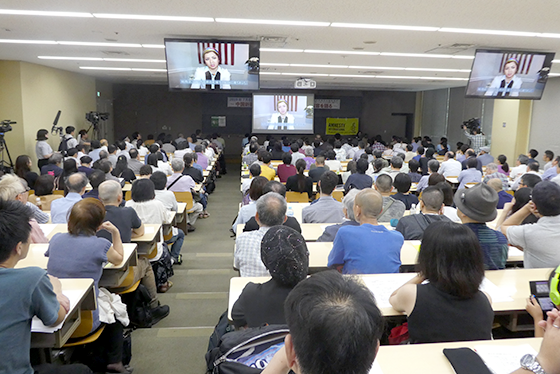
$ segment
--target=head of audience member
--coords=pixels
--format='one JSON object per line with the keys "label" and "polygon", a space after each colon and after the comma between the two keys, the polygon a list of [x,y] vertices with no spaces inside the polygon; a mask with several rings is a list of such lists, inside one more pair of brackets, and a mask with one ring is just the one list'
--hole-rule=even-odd
{"label": "head of audience member", "polygon": [[37,196],[45,196],[50,195],[53,193],[54,187],[54,176],[47,174],[43,175],[40,175],[37,179],[35,183],[34,190],[34,194]]}
{"label": "head of audience member", "polygon": [[535,186],[532,191],[532,201],[536,208],[539,215],[547,217],[560,215],[560,186],[554,182],[548,181],[543,181]]}
{"label": "head of audience member", "polygon": [[486,175],[491,175],[498,172],[498,165],[494,163],[490,163],[486,165],[486,172],[485,170]]}
{"label": "head of audience member", "polygon": [[446,181],[437,184],[434,186],[441,190],[444,198],[443,202],[445,206],[453,206],[453,190],[451,184],[450,184]]}
{"label": "head of audience member", "polygon": [[432,284],[441,291],[461,299],[468,299],[475,296],[484,277],[484,261],[478,238],[469,227],[451,222],[439,221],[431,224],[425,229],[418,257],[418,267],[421,274]]}
{"label": "head of audience member", "polygon": [[457,214],[463,223],[480,223],[489,222],[495,219],[497,215],[497,211],[496,209],[499,198],[497,192],[485,183],[479,183],[473,187],[466,189],[461,189],[457,191],[454,198],[454,202],[457,208]]}
{"label": "head of audience member", "polygon": [[270,227],[282,225],[286,219],[287,203],[284,197],[277,193],[273,192],[268,193],[260,196],[256,203],[257,212],[255,218],[260,227]]}
{"label": "head of audience member", "polygon": [[162,191],[160,190],[165,190],[167,182],[167,177],[164,173],[160,171],[156,171],[151,175],[149,179],[154,183],[155,190]]}
{"label": "head of audience member", "polygon": [[63,163],[63,174],[64,176],[68,176],[74,173],[78,172],[76,160],[72,158],[67,158]]}
{"label": "head of audience member", "polygon": [[299,151],[299,144],[296,142],[295,142],[290,145],[290,150],[291,148],[292,153],[295,153]]}
{"label": "head of audience member", "polygon": [[285,185],[277,181],[272,180],[272,181],[267,182],[263,188],[263,195],[268,193],[270,192],[274,192],[280,195],[285,198],[286,194],[286,189]]}
{"label": "head of audience member", "polygon": [[150,201],[155,199],[155,187],[153,182],[147,178],[142,179],[138,179],[133,182],[131,190],[131,197],[134,202],[139,203]]}
{"label": "head of audience member", "polygon": [[353,207],[354,207],[355,199],[356,195],[361,191],[357,189],[351,189],[344,197],[342,201],[343,207],[343,213],[347,219],[351,220],[352,221],[356,221],[356,220]]}
{"label": "head of audience member", "polygon": [[161,154],[158,152],[154,153],[152,153],[147,156],[147,165],[153,166],[156,167],[158,166],[158,154]]}
{"label": "head of audience member", "polygon": [[527,165],[529,161],[529,157],[525,155],[521,154],[517,157],[516,164],[518,166],[523,165]]}
{"label": "head of audience member", "polygon": [[268,179],[264,177],[258,176],[254,178],[253,178],[248,192],[249,196],[252,201],[256,201],[262,196],[264,187],[268,181]]}
{"label": "head of audience member", "polygon": [[98,188],[99,190],[99,198],[105,206],[119,206],[122,201],[122,189],[120,183],[114,180],[109,180],[101,183]]}
{"label": "head of audience member", "polygon": [[391,192],[392,188],[392,178],[388,175],[384,174],[380,174],[377,178],[375,182],[375,189],[383,196],[389,196]]}
{"label": "head of audience member", "polygon": [[262,160],[263,164],[268,165],[270,165],[272,158],[272,154],[269,152],[264,152],[262,155]]}
{"label": "head of audience member", "polygon": [[315,162],[316,166],[319,167],[324,167],[325,165],[325,157],[321,155],[320,155],[316,157]]}
{"label": "head of audience member", "polygon": [[450,151],[449,151],[445,153],[444,161],[451,160],[449,159],[454,159],[455,155],[454,152]]}
{"label": "head of audience member", "polygon": [[83,155],[80,159],[81,166],[90,168],[91,166],[92,160],[93,162],[92,158],[86,155],[84,157]]}
{"label": "head of audience member", "polygon": [[385,327],[383,317],[377,306],[372,293],[362,284],[349,277],[344,277],[335,270],[319,272],[300,282],[287,297],[284,307],[285,315],[290,332],[285,339],[287,366],[298,374],[340,373],[345,374],[367,374],[370,370],[377,353],[380,339]]}
{"label": "head of audience member", "polygon": [[420,155],[424,155],[425,150],[423,146],[419,146],[417,149],[417,154]]}
{"label": "head of audience member", "polygon": [[536,149],[532,149],[528,152],[527,156],[531,158],[532,159],[536,159],[536,158],[538,155],[539,154],[537,150]]}
{"label": "head of audience member", "polygon": [[313,157],[314,151],[313,153],[313,148],[305,148],[304,152],[306,157]]}
{"label": "head of audience member", "polygon": [[253,163],[249,168],[249,172],[251,177],[253,178],[261,175],[261,168],[259,164],[257,163]]}
{"label": "head of audience member", "polygon": [[103,171],[106,174],[110,173],[112,170],[113,169],[112,164],[108,159],[102,159],[104,160],[100,160],[98,164],[99,170]]}
{"label": "head of audience member", "polygon": [[398,173],[395,177],[393,182],[393,186],[396,188],[397,192],[402,194],[406,194],[409,192],[412,182],[411,184],[411,179],[409,175],[404,173]]}
{"label": "head of audience member", "polygon": [[381,158],[377,158],[379,159],[375,159],[373,162],[374,173],[378,173],[381,172],[385,165],[385,161]]}
{"label": "head of audience member", "polygon": [[429,159],[432,159],[435,153],[435,150],[432,148],[428,148],[425,152],[425,157]]}
{"label": "head of audience member", "polygon": [[546,150],[543,155],[543,161],[548,162],[552,161],[554,158],[554,153],[550,150]]}
{"label": "head of audience member", "polygon": [[427,162],[428,169],[428,174],[437,173],[439,169],[439,161],[433,159]]}
{"label": "head of audience member", "polygon": [[185,166],[185,168],[189,168],[192,166],[193,160],[193,155],[190,153],[185,153],[187,154],[183,155],[183,159]]}
{"label": "head of audience member", "polygon": [[523,187],[515,191],[514,196],[512,200],[513,205],[512,206],[511,212],[512,214],[516,212],[520,209],[524,207],[527,203],[531,201],[532,189],[533,188]]}
{"label": "head of audience member", "polygon": [[89,182],[93,189],[98,189],[99,185],[105,181],[106,177],[105,173],[104,173],[100,170],[95,170],[90,174],[89,178]]}
{"label": "head of audience member", "polygon": [[266,232],[261,242],[261,258],[265,266],[269,272],[273,280],[285,287],[294,287],[301,281],[307,277],[309,264],[309,253],[304,239],[301,234],[289,227],[280,225],[272,227]]}
{"label": "head of audience member", "polygon": [[539,169],[539,165],[538,161],[534,160],[530,160],[527,165],[527,172],[533,171],[532,172],[538,173]]}
{"label": "head of audience member", "polygon": [[410,172],[415,173],[417,173],[420,166],[419,162],[417,160],[413,159],[411,159],[408,164]]}
{"label": "head of audience member", "polygon": [[444,196],[442,191],[438,187],[434,186],[430,186],[422,191],[422,195],[420,201],[420,205],[422,213],[427,214],[443,214],[444,200]]}
{"label": "head of audience member", "polygon": [[476,158],[468,158],[466,164],[468,169],[476,169],[478,165],[478,162]]}
{"label": "head of audience member", "polygon": [[354,214],[355,220],[361,224],[369,223],[373,224],[377,224],[377,219],[383,208],[383,202],[382,195],[377,191],[371,188],[367,188],[360,191],[356,196],[354,200],[353,212]]}
{"label": "head of audience member", "polygon": [[60,167],[62,163],[63,159],[63,156],[59,153],[53,153],[49,158],[48,163],[51,164],[55,165]]}
{"label": "head of audience member", "polygon": [[67,155],[69,157],[76,158],[77,160],[78,154],[78,149],[76,148],[70,148],[69,150],[68,148]]}
{"label": "head of audience member", "polygon": [[98,140],[92,140],[90,144],[91,144],[92,149],[97,149],[101,148],[101,142]]}
{"label": "head of audience member", "polygon": [[465,156],[468,158],[472,158],[476,157],[476,154],[472,148],[468,148],[465,153]]}
{"label": "head of audience member", "polygon": [[129,152],[130,159],[135,160],[135,159],[138,160],[139,158],[139,154],[138,150],[133,148]]}
{"label": "head of audience member", "polygon": [[284,152],[282,156],[282,160],[284,165],[290,165],[292,161],[292,155],[290,153],[286,152]]}
{"label": "head of audience member", "polygon": [[434,186],[439,183],[446,181],[445,177],[443,175],[436,172],[431,174],[430,175],[428,179],[428,186]]}
{"label": "head of audience member", "polygon": [[99,160],[101,160],[108,159],[109,155],[109,153],[107,151],[103,150],[102,149],[99,153]]}
{"label": "head of audience member", "polygon": [[65,183],[66,188],[68,191],[68,193],[77,193],[83,195],[85,192],[86,187],[89,182],[87,177],[84,173],[78,172],[70,175],[67,179]]}
{"label": "head of audience member", "polygon": [[26,155],[21,155],[17,157],[15,164],[15,170],[14,170],[16,175],[21,178],[25,178],[26,173],[31,172],[30,168],[32,164],[30,157]]}
{"label": "head of audience member", "polygon": [[92,198],[84,198],[72,206],[68,220],[68,232],[73,236],[94,236],[103,222],[105,215],[105,207],[98,199]]}
{"label": "head of audience member", "polygon": [[487,185],[489,186],[497,192],[499,192],[503,190],[503,185],[502,181],[498,178],[495,178],[488,180]]}
{"label": "head of audience member", "polygon": [[504,155],[499,155],[497,158],[497,160],[498,164],[502,166],[502,170],[507,173],[509,170],[509,166],[507,163],[507,157]]}
{"label": "head of audience member", "polygon": [[116,153],[118,149],[115,145],[111,144],[107,147],[107,148],[108,153],[111,155],[117,154]]}
{"label": "head of audience member", "polygon": [[368,169],[369,165],[367,159],[361,158],[356,162],[356,172],[359,174],[365,174]]}
{"label": "head of audience member", "polygon": [[176,158],[171,161],[171,167],[173,171],[173,173],[182,173],[184,169],[184,163],[182,159],[176,159]]}
{"label": "head of audience member", "polygon": [[0,199],[5,200],[15,200],[19,201],[24,204],[26,204],[28,200],[28,193],[29,189],[24,181],[15,175],[13,174],[5,174],[0,180]]}
{"label": "head of audience member", "polygon": [[144,165],[140,168],[139,173],[139,177],[142,178],[149,178],[151,175],[153,171],[152,167],[149,165]]}
{"label": "head of audience member", "polygon": [[335,173],[331,171],[327,171],[322,174],[318,182],[318,188],[322,196],[330,196],[336,187],[338,183],[338,177]]}
{"label": "head of audience member", "polygon": [[488,154],[490,153],[490,147],[484,146],[482,147],[480,147],[479,151],[479,155]]}
{"label": "head of audience member", "polygon": [[530,188],[534,188],[538,183],[542,182],[542,178],[539,175],[528,173],[523,175],[520,178],[519,184],[519,188],[529,187]]}
{"label": "head of audience member", "polygon": [[121,150],[122,151],[126,149],[126,145],[125,141],[121,140],[120,140],[116,142],[116,147],[117,145],[118,150]]}
{"label": "head of audience member", "polygon": [[402,158],[398,156],[393,156],[395,157],[392,157],[390,162],[392,170],[399,170],[402,168],[403,164],[403,160]]}
{"label": "head of audience member", "polygon": [[466,154],[469,148],[469,145],[467,144],[462,144],[460,148],[460,152],[466,156]]}
{"label": "head of audience member", "polygon": [[33,218],[32,211],[26,206],[18,202],[12,200],[0,199],[0,235],[2,239],[0,242],[0,264],[4,267],[10,268],[15,266],[18,261],[25,258],[28,253],[30,241],[31,226],[28,222]]}
{"label": "head of audience member", "polygon": [[347,166],[347,171],[351,173],[351,174],[355,174],[357,171],[357,164],[356,162],[352,160],[353,161],[348,161]]}
{"label": "head of audience member", "polygon": [[194,151],[197,153],[202,153],[203,149],[202,145],[198,144],[200,145],[196,145]]}
{"label": "head of audience member", "polygon": [[149,148],[148,147],[150,153],[157,153],[159,150],[159,145],[156,143],[154,143],[150,145]]}

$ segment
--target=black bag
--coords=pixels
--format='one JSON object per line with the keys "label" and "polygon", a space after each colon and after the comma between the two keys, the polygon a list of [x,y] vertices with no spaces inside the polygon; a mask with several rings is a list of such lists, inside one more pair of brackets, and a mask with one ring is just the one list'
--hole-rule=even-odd
{"label": "black bag", "polygon": [[208,349],[207,350],[208,352],[217,347],[219,344],[223,335],[230,332],[234,331],[234,326],[229,323],[228,316],[228,310],[226,310],[220,317],[218,322],[212,334],[209,339]]}
{"label": "black bag", "polygon": [[139,284],[137,289],[133,292],[122,294],[121,297],[122,301],[127,305],[127,310],[131,324],[134,326],[142,328],[148,328],[152,326],[153,317],[151,311],[151,297],[145,286]]}
{"label": "black bag", "polygon": [[68,142],[71,138],[70,137],[66,138],[66,137],[62,139],[59,145],[58,150],[64,157],[66,156],[68,149]]}
{"label": "black bag", "polygon": [[218,346],[207,352],[205,356],[207,364],[208,373],[217,374],[259,374],[266,366],[267,362],[258,358],[268,350],[275,350],[283,344],[285,336],[290,332],[286,325],[271,325],[257,328],[249,328],[244,330],[231,332],[223,335]]}

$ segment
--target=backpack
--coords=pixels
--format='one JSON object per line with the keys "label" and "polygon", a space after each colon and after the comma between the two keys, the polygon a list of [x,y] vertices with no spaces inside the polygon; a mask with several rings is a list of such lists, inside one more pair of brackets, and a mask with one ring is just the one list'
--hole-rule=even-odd
{"label": "backpack", "polygon": [[231,332],[223,335],[220,340],[218,346],[207,352],[205,357],[207,364],[208,373],[217,374],[259,374],[266,366],[274,354],[283,346],[285,337],[289,332],[287,325],[270,325],[265,327],[249,328],[244,330]]}
{"label": "backpack", "polygon": [[153,319],[151,311],[152,309],[150,305],[151,297],[145,286],[140,283],[135,291],[121,295],[122,301],[127,305],[127,309],[130,321],[135,327],[148,328],[152,326]]}
{"label": "backpack", "polygon": [[68,137],[69,138],[64,137],[61,141],[58,148],[58,151],[65,157],[67,153],[68,149],[68,141],[72,138]]}

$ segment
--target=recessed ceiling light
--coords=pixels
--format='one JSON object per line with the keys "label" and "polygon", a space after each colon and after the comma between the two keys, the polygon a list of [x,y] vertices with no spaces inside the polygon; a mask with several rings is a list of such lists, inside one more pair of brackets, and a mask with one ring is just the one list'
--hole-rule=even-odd
{"label": "recessed ceiling light", "polygon": [[327,77],[329,74],[308,73],[289,73],[283,72],[282,75],[295,76],[305,77],[308,76],[318,76]]}
{"label": "recessed ceiling light", "polygon": [[109,67],[93,67],[85,66],[81,66],[78,68],[85,70],[99,70],[118,71],[130,71],[132,70],[131,68],[127,68]]}
{"label": "recessed ceiling light", "polygon": [[403,67],[386,67],[368,66],[349,66],[349,68],[354,69],[359,69],[372,70],[370,69],[377,70],[405,70],[405,68]]}
{"label": "recessed ceiling light", "polygon": [[166,60],[148,59],[129,59],[109,58],[103,58],[104,61],[121,62],[136,62],[155,63],[166,63]]}
{"label": "recessed ceiling light", "polygon": [[356,78],[375,78],[375,76],[373,75],[361,75],[343,74],[329,74],[330,77],[337,77]]}
{"label": "recessed ceiling light", "polygon": [[104,58],[90,57],[73,57],[55,56],[38,56],[39,59],[58,60],[73,60],[92,61],[102,61],[103,59]]}
{"label": "recessed ceiling light", "polygon": [[89,46],[93,46],[114,47],[124,47],[137,48],[141,48],[142,46],[141,44],[131,43],[116,43],[94,42],[89,42],[67,41],[59,41],[56,43],[63,45]]}
{"label": "recessed ceiling light", "polygon": [[153,72],[167,72],[167,69],[159,69],[141,68],[131,68],[132,71],[136,71]]}
{"label": "recessed ceiling light", "polygon": [[384,56],[404,57],[408,57],[435,58],[452,58],[452,55],[439,54],[435,54],[413,53],[408,53],[388,52],[382,52],[381,55]]}
{"label": "recessed ceiling light", "polygon": [[461,81],[468,81],[468,78],[449,77],[419,77],[423,80],[444,80]]}
{"label": "recessed ceiling light", "polygon": [[56,41],[44,40],[27,40],[7,39],[0,39],[0,43],[4,43],[21,44],[57,44],[57,42]]}
{"label": "recessed ceiling light", "polygon": [[119,14],[93,13],[93,16],[97,18],[112,19],[144,20],[170,21],[195,22],[214,22],[214,19],[210,17],[194,17],[174,16],[152,15]]}
{"label": "recessed ceiling light", "polygon": [[74,17],[91,18],[94,16],[90,13],[82,12],[74,12],[52,11],[46,11],[24,10],[4,9],[0,9],[0,14],[15,15],[22,15],[41,16],[45,16],[68,17]]}
{"label": "recessed ceiling light", "polygon": [[328,22],[300,21],[290,20],[268,20],[254,19],[232,18],[216,18],[215,21],[221,23],[230,23],[253,24],[275,25],[298,26],[303,26],[326,27],[331,24]]}
{"label": "recessed ceiling light", "polygon": [[470,69],[454,69],[436,68],[406,68],[403,70],[412,71],[418,71],[437,72],[453,72],[466,73],[470,73]]}
{"label": "recessed ceiling light", "polygon": [[324,68],[348,68],[348,65],[327,65],[309,64],[290,64],[290,66],[295,67],[305,67]]}
{"label": "recessed ceiling light", "polygon": [[436,27],[418,26],[398,25],[389,25],[371,24],[349,23],[331,23],[331,27],[356,28],[375,29],[392,30],[415,31],[432,31],[430,32],[436,31],[440,28]]}
{"label": "recessed ceiling light", "polygon": [[261,72],[258,74],[263,75],[263,74],[266,75],[280,75],[283,73],[277,72]]}
{"label": "recessed ceiling light", "polygon": [[260,51],[263,52],[277,52],[296,53],[300,53],[304,51],[303,49],[293,49],[275,48],[260,48]]}
{"label": "recessed ceiling light", "polygon": [[530,32],[515,31],[497,30],[473,29],[459,28],[449,28],[443,27],[437,31],[444,32],[456,33],[479,34],[492,35],[513,36],[536,37],[540,33]]}
{"label": "recessed ceiling light", "polygon": [[329,54],[341,54],[346,55],[350,54],[359,55],[380,55],[380,52],[355,51],[350,51],[330,50],[321,50],[305,49],[304,52],[307,53]]}
{"label": "recessed ceiling light", "polygon": [[165,47],[165,45],[163,44],[142,44],[142,47],[145,48],[151,48],[164,49]]}

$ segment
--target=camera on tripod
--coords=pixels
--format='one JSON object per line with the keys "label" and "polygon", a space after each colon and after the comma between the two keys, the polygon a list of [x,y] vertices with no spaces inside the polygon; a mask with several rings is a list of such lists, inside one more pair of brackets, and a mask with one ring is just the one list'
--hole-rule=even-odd
{"label": "camera on tripod", "polygon": [[480,118],[472,118],[464,122],[461,126],[461,128],[465,128],[468,130],[470,134],[474,134],[475,130],[479,135],[481,132]]}
{"label": "camera on tripod", "polygon": [[0,134],[2,134],[2,135],[7,132],[12,131],[12,124],[16,124],[17,122],[9,120],[5,120],[0,123]]}
{"label": "camera on tripod", "polygon": [[108,120],[109,116],[109,113],[90,112],[85,114],[85,119],[92,124],[95,130],[97,130],[97,125],[98,127],[99,122]]}

